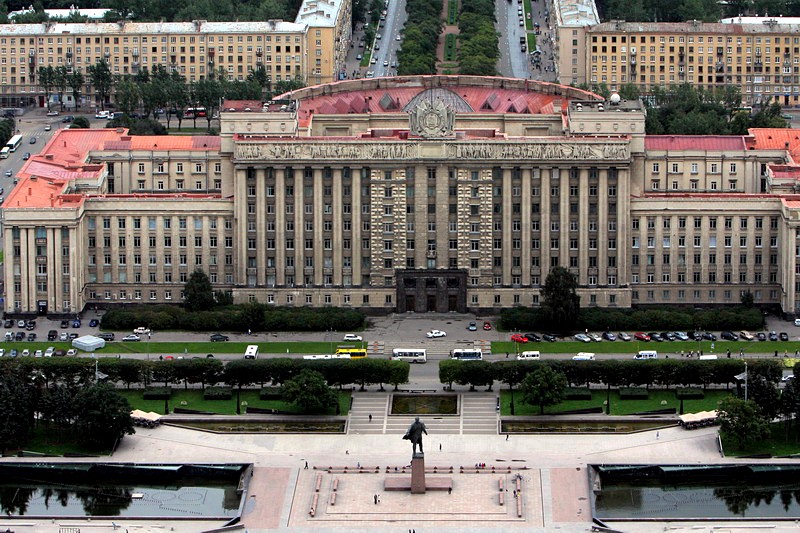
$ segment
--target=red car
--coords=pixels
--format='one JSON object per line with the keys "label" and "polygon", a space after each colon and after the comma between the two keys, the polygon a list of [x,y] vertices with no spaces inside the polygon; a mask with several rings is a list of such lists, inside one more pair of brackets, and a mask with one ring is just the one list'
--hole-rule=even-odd
{"label": "red car", "polygon": [[641,332],[638,332],[634,334],[634,339],[638,341],[642,341],[649,342],[651,339],[649,335],[645,333]]}
{"label": "red car", "polygon": [[483,330],[490,331],[488,330],[492,330],[492,326],[490,322],[486,321],[483,324]]}
{"label": "red car", "polygon": [[519,343],[527,343],[529,342],[528,338],[520,334],[513,334],[511,337],[511,341]]}

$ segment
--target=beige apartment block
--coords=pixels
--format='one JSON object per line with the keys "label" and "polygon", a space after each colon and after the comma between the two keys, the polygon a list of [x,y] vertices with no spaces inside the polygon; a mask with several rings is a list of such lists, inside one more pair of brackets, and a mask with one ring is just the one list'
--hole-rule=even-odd
{"label": "beige apartment block", "polygon": [[800,17],[738,17],[715,23],[693,21],[678,23],[647,23],[618,21],[558,26],[555,52],[559,78],[565,84],[605,84],[613,91],[626,84],[635,84],[646,94],[656,88],[686,83],[706,89],[716,89],[734,85],[741,90],[743,102],[749,105],[764,103],[773,100],[788,106],[800,105]]}
{"label": "beige apartment block", "polygon": [[3,206],[6,313],[74,313],[89,305],[112,305],[124,302],[180,302],[186,276],[198,267],[208,273],[215,289],[231,292],[237,302],[256,301],[277,305],[354,307],[379,312],[493,312],[509,306],[539,306],[542,287],[552,266],[564,266],[577,276],[582,306],[627,307],[634,305],[720,305],[738,302],[742,292],[752,292],[757,303],[797,313],[800,199],[795,193],[800,137],[795,130],[754,130],[747,136],[645,136],[645,113],[639,102],[607,101],[579,89],[524,80],[460,76],[353,80],[303,89],[270,102],[228,101],[223,106],[220,137],[131,136],[124,130],[62,130],[24,166]]}

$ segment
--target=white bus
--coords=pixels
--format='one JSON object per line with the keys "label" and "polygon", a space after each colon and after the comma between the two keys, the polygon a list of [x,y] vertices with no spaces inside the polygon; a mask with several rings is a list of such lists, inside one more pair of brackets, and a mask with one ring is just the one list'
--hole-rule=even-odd
{"label": "white bus", "polygon": [[22,135],[15,135],[7,142],[6,146],[9,148],[10,152],[15,152],[20,145],[23,139]]}
{"label": "white bus", "polygon": [[0,151],[0,159],[5,159],[9,158],[10,150],[8,146],[4,146]]}
{"label": "white bus", "polygon": [[244,357],[246,359],[258,359],[259,350],[259,346],[257,345],[248,345],[245,352]]}
{"label": "white bus", "polygon": [[348,360],[351,359],[350,354],[315,354],[311,355],[307,355],[303,356],[303,359],[310,360],[325,360],[344,359]]}
{"label": "white bus", "polygon": [[658,355],[656,351],[648,350],[646,351],[639,351],[634,357],[635,360],[658,359]]}
{"label": "white bus", "polygon": [[427,359],[426,354],[426,349],[408,348],[394,348],[391,359],[393,360],[406,361],[413,363],[426,363]]}
{"label": "white bus", "polygon": [[517,360],[540,360],[540,351],[524,351],[517,355]]}
{"label": "white bus", "polygon": [[460,360],[482,360],[482,349],[453,349],[451,352],[451,359]]}

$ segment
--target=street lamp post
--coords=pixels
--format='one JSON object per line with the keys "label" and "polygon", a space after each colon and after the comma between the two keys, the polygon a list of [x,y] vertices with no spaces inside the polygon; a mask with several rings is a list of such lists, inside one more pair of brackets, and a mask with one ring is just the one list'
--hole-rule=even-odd
{"label": "street lamp post", "polygon": [[747,361],[744,361],[745,371],[744,380],[745,392],[744,397],[745,403],[748,399],[748,374]]}

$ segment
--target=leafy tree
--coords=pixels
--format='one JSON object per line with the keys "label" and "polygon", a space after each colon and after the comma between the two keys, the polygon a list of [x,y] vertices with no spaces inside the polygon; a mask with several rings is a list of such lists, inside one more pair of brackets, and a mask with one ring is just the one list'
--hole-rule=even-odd
{"label": "leafy tree", "polygon": [[754,294],[750,291],[746,291],[740,295],[740,301],[744,307],[751,308],[754,306]]}
{"label": "leafy tree", "polygon": [[4,365],[3,370],[0,374],[0,451],[4,452],[22,447],[27,441],[33,426],[34,419],[33,414],[34,406],[32,390],[26,382],[27,375],[18,368]]}
{"label": "leafy tree", "polygon": [[724,441],[737,449],[746,449],[768,437],[770,433],[768,420],[763,415],[758,405],[750,400],[746,401],[733,397],[723,399],[720,403],[719,410],[720,434]]}
{"label": "leafy tree", "polygon": [[284,401],[297,405],[302,408],[304,412],[322,411],[335,405],[337,401],[337,396],[333,389],[327,385],[323,376],[318,372],[308,369],[304,369],[298,374],[284,383],[282,391],[282,397]]}
{"label": "leafy tree", "polygon": [[48,111],[50,108],[50,97],[55,86],[55,68],[49,65],[45,67],[39,67],[38,72],[38,83],[45,93],[45,99]]}
{"label": "leafy tree", "polygon": [[67,83],[68,86],[72,91],[75,102],[76,109],[80,108],[81,91],[85,83],[85,79],[83,73],[76,69],[74,69],[72,73],[68,74]]}
{"label": "leafy tree", "polygon": [[184,287],[184,295],[185,293],[184,304],[185,308],[190,311],[203,311],[212,309],[215,304],[213,290],[211,283],[206,273],[200,269],[196,269],[189,277]]}
{"label": "leafy tree", "polygon": [[580,312],[580,301],[576,292],[577,286],[577,277],[562,266],[556,266],[550,270],[542,290],[542,306],[546,322],[553,328],[563,331],[568,330],[577,324]]}
{"label": "leafy tree", "polygon": [[195,84],[195,102],[206,109],[206,117],[209,130],[211,127],[211,120],[215,113],[219,108],[220,102],[223,96],[221,83],[216,80],[202,79]]}
{"label": "leafy tree", "polygon": [[75,399],[75,429],[78,439],[86,446],[92,448],[102,448],[112,446],[116,440],[135,432],[132,420],[130,415],[131,407],[127,400],[115,392],[113,388],[104,384],[97,384],[80,391]]}
{"label": "leafy tree", "polygon": [[67,67],[64,65],[60,65],[54,68],[54,76],[53,80],[54,84],[54,88],[58,94],[61,112],[64,110],[64,95],[69,85],[69,75],[67,71]]}
{"label": "leafy tree", "polygon": [[83,116],[76,116],[70,126],[70,129],[78,129],[80,128],[87,129],[91,128],[89,120]]}
{"label": "leafy tree", "polygon": [[141,94],[139,86],[129,79],[121,79],[116,83],[115,98],[117,104],[122,112],[129,117],[134,113],[138,106],[141,98]]}
{"label": "leafy tree", "polygon": [[521,389],[523,393],[523,402],[533,405],[539,405],[540,409],[540,414],[544,414],[544,407],[557,404],[564,400],[565,396],[565,389],[567,386],[567,380],[564,374],[555,371],[548,365],[542,365],[524,378],[521,383]]}
{"label": "leafy tree", "polygon": [[641,95],[640,88],[636,85],[631,83],[627,83],[621,85],[618,91],[619,96],[623,99],[628,100],[637,100]]}
{"label": "leafy tree", "polygon": [[780,408],[780,393],[774,383],[767,380],[760,376],[754,376],[750,375],[747,384],[748,399],[758,405],[765,419],[770,420],[778,415]]}
{"label": "leafy tree", "polygon": [[240,305],[240,321],[242,326],[242,330],[249,330],[253,332],[265,331],[265,306],[257,302],[252,302]]}
{"label": "leafy tree", "polygon": [[102,110],[104,109],[114,84],[114,79],[108,63],[105,59],[102,59],[94,65],[90,65],[87,69],[91,83],[94,87],[96,93],[100,101],[99,103]]}

